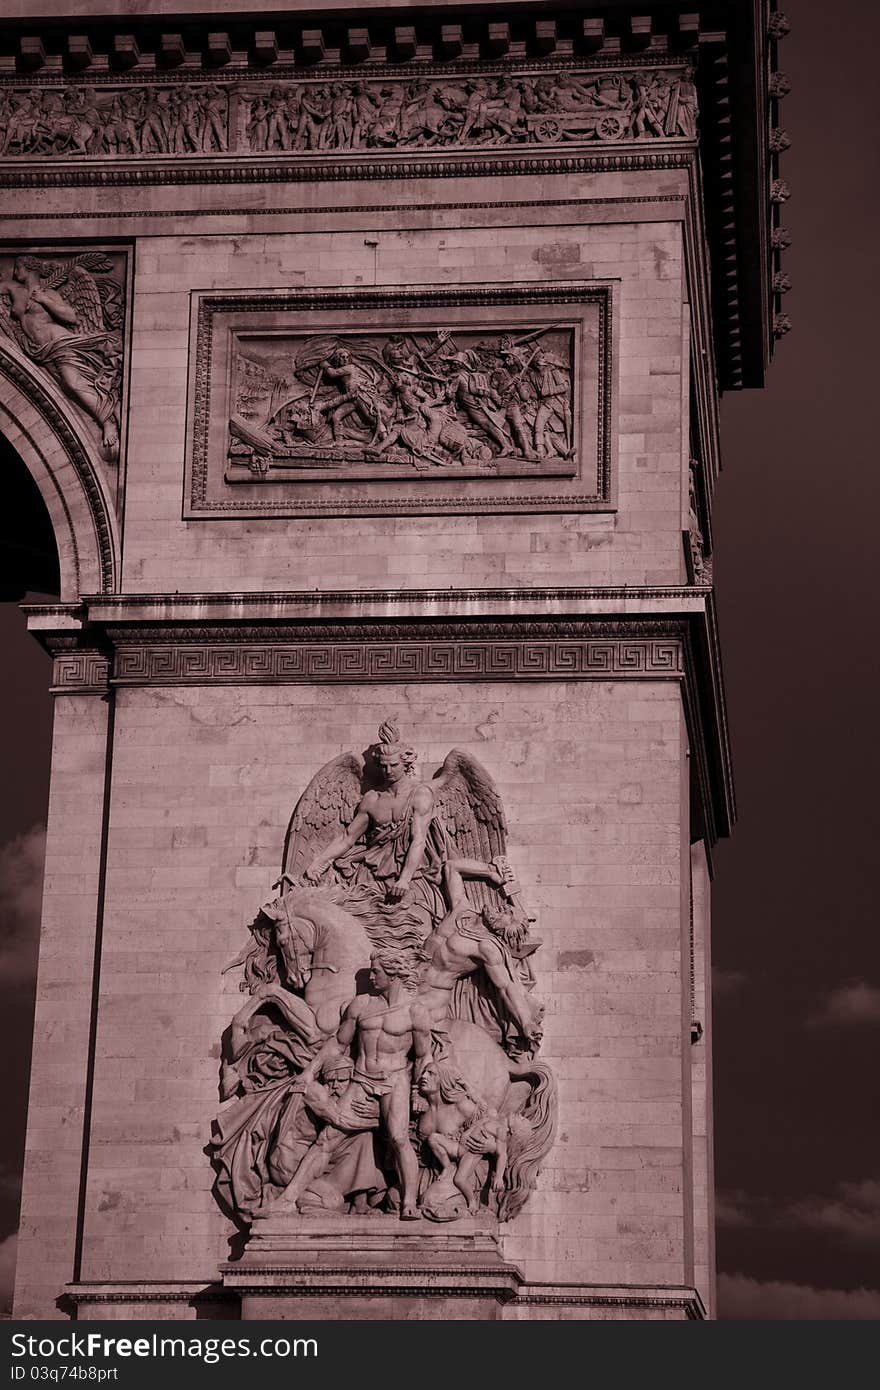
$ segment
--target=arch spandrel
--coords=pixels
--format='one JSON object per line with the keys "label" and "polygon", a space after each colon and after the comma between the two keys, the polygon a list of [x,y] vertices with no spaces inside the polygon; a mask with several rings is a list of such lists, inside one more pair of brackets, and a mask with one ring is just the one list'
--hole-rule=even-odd
{"label": "arch spandrel", "polygon": [[62,601],[75,601],[82,593],[111,593],[117,589],[120,566],[118,526],[107,469],[96,448],[80,426],[71,407],[50,380],[38,375],[11,342],[0,342],[0,429],[28,468],[40,492],[52,522],[59,558]]}

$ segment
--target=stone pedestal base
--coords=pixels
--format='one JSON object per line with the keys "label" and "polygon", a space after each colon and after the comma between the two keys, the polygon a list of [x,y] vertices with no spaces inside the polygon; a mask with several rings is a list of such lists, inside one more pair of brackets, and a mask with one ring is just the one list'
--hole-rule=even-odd
{"label": "stone pedestal base", "polygon": [[503,1304],[515,1297],[523,1276],[516,1267],[502,1260],[493,1222],[463,1220],[448,1226],[403,1222],[391,1215],[349,1216],[270,1216],[256,1219],[243,1258],[220,1266],[224,1290],[240,1295],[242,1320],[296,1319],[301,1320],[493,1320],[501,1317]]}

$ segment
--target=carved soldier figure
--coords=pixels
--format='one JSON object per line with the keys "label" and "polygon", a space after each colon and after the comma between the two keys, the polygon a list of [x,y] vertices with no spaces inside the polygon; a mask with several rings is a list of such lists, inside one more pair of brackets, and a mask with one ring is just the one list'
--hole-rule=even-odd
{"label": "carved soldier figure", "polygon": [[276,146],[281,149],[289,149],[289,142],[285,114],[285,97],[281,88],[273,86],[269,93],[267,103],[267,131],[265,145],[266,150],[272,151]]}
{"label": "carved soldier figure", "polygon": [[227,134],[226,130],[227,112],[227,97],[222,88],[215,84],[211,84],[202,89],[201,95],[204,119],[202,131],[202,149],[207,152],[214,149],[224,153],[227,148]]}
{"label": "carved soldier figure", "polygon": [[664,135],[663,118],[669,94],[669,85],[667,79],[661,75],[640,73],[633,80],[635,92],[635,105],[633,113],[633,134],[639,138],[649,130],[660,136]]}
{"label": "carved soldier figure", "polygon": [[321,147],[343,149],[349,146],[353,129],[352,112],[353,108],[350,92],[345,83],[335,83],[330,89],[330,98],[328,114],[322,130]]}
{"label": "carved soldier figure", "polygon": [[327,87],[311,87],[304,90],[301,103],[302,114],[296,142],[297,147],[312,150],[320,148],[321,144],[323,127],[328,115],[330,104],[329,93]]}
{"label": "carved soldier figure", "polygon": [[141,149],[143,153],[165,153],[168,149],[168,131],[163,118],[163,111],[155,89],[147,89],[144,95],[141,129]]}
{"label": "carved soldier figure", "polygon": [[378,144],[390,145],[395,144],[400,133],[402,113],[406,96],[406,88],[401,84],[395,83],[383,89],[377,118],[372,131],[372,140]]}
{"label": "carved soldier figure", "polygon": [[303,88],[298,85],[288,87],[284,101],[284,120],[286,128],[283,147],[287,150],[300,147],[300,129],[303,118]]}
{"label": "carved soldier figure", "polygon": [[117,93],[113,98],[110,109],[110,118],[107,129],[107,137],[113,153],[120,154],[127,152],[133,154],[140,153],[140,137],[139,133],[140,105],[139,96],[135,91]]}
{"label": "carved soldier figure", "polygon": [[383,360],[393,372],[409,371],[414,374],[419,370],[417,360],[404,335],[400,334],[392,334],[384,344],[381,353]]}
{"label": "carved soldier figure", "polygon": [[364,82],[359,82],[354,85],[353,92],[353,123],[351,141],[353,148],[357,148],[368,141],[377,115],[377,107],[372,97],[368,84]]}
{"label": "carved soldier figure", "polygon": [[454,400],[468,419],[489,437],[497,446],[500,453],[505,454],[509,448],[509,440],[502,428],[500,419],[496,412],[500,402],[492,388],[488,373],[476,367],[471,354],[457,353],[446,359],[455,372],[447,386],[447,399]]}
{"label": "carved soldier figure", "polygon": [[334,440],[340,439],[340,428],[344,420],[354,414],[373,431],[373,440],[383,438],[387,432],[374,382],[365,370],[354,361],[348,349],[339,347],[321,363],[320,371],[322,376],[339,383],[339,392],[321,405],[322,410],[329,415]]}
{"label": "carved soldier figure", "polygon": [[561,422],[564,433],[564,453],[569,453],[572,447],[572,422],[570,396],[570,376],[566,364],[553,353],[544,348],[540,348],[533,359],[532,367],[539,403],[534,424],[535,441],[538,452],[545,456],[556,453],[550,440],[550,422],[554,416]]}
{"label": "carved soldier figure", "polygon": [[672,136],[681,135],[691,139],[695,138],[697,131],[697,91],[690,71],[686,71],[671,87],[665,125],[665,133]]}
{"label": "carved soldier figure", "polygon": [[34,98],[28,93],[14,93],[6,112],[5,129],[0,153],[8,153],[14,145],[18,145],[20,153],[26,153],[35,136],[38,119],[38,111]]}
{"label": "carved soldier figure", "polygon": [[247,133],[251,150],[264,151],[268,148],[268,126],[269,108],[266,100],[261,95],[254,98],[250,104],[250,118],[247,125]]}
{"label": "carved soldier figure", "polygon": [[182,87],[177,97],[176,118],[176,153],[197,152],[201,145],[199,125],[200,105],[193,87],[187,84]]}
{"label": "carved soldier figure", "polygon": [[[326,1042],[296,1084],[296,1090],[305,1090],[325,1061],[340,1050],[354,1049],[355,1065],[351,1086],[356,1096],[344,1096],[341,1103],[360,1104],[366,1113],[368,1100],[378,1100],[380,1127],[391,1148],[400,1184],[400,1219],[417,1220],[418,1161],[409,1136],[410,1094],[415,1064],[416,1081],[432,1052],[427,1012],[414,994],[415,978],[404,954],[387,949],[373,954],[369,975],[374,994],[356,996],[346,1008],[335,1036]],[[321,1174],[327,1156],[315,1147],[302,1161],[294,1177],[278,1201],[288,1205],[296,1202],[311,1179]]]}
{"label": "carved soldier figure", "polygon": [[534,402],[534,391],[526,375],[531,359],[508,341],[502,340],[499,364],[491,374],[490,383],[502,409],[512,434],[525,458],[535,459],[539,457],[533,444],[529,425],[523,414],[523,408]]}

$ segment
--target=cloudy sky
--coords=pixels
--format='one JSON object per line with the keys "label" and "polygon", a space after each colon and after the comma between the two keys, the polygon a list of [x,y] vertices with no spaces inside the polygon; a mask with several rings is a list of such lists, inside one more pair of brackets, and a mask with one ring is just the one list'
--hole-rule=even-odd
{"label": "cloudy sky", "polygon": [[[878,857],[878,737],[877,579],[880,485],[873,414],[878,392],[877,173],[880,161],[874,56],[880,48],[880,9],[875,0],[838,0],[832,9],[813,0],[784,0],[794,28],[780,49],[780,65],[793,79],[781,116],[793,142],[782,163],[792,194],[784,216],[794,238],[784,263],[795,285],[785,304],[795,327],[779,346],[767,389],[726,398],[722,410],[724,471],[715,502],[716,575],[740,814],[734,838],[717,848],[714,892],[716,1157],[720,1314],[725,1318],[872,1319],[880,1318],[880,945],[875,880]],[[48,662],[26,633],[16,607],[0,604],[0,646],[8,660],[0,735],[7,784],[0,813],[0,1006],[5,1030],[5,1132],[0,1139],[0,1284],[11,1282],[24,1119],[33,973],[51,723]]]}

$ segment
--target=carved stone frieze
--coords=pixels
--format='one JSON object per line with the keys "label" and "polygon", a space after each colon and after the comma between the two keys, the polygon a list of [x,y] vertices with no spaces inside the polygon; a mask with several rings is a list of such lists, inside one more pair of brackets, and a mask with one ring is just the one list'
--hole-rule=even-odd
{"label": "carved stone frieze", "polygon": [[289,471],[304,477],[322,476],[327,468],[345,474],[381,476],[411,470],[460,474],[462,469],[497,473],[501,460],[507,472],[517,466],[525,472],[571,471],[575,448],[572,376],[575,355],[574,328],[549,325],[502,332],[437,329],[433,332],[238,338],[232,356],[232,413],[229,423],[227,480],[267,480]]}
{"label": "carved stone frieze", "polygon": [[214,83],[195,85],[190,84],[99,87],[70,83],[60,88],[0,88],[0,158],[91,158],[222,153],[228,149],[229,92]]}
{"label": "carved stone frieze", "polygon": [[242,967],[247,997],[224,1037],[221,1070],[222,1109],[212,1137],[217,1199],[237,1221],[329,1213],[394,1212],[404,1221],[450,1222],[484,1213],[509,1221],[519,1213],[536,1184],[538,1167],[552,1145],[556,1122],[556,1082],[550,1069],[536,1058],[543,1034],[532,959],[541,944],[507,856],[507,828],[501,798],[490,773],[467,753],[452,749],[431,779],[419,775],[417,754],[388,719],[362,759],[345,752],[316,772],[294,809],[286,839],[278,896],[262,906],[250,928],[250,941],[230,969]]}
{"label": "carved stone frieze", "polygon": [[596,506],[609,498],[610,294],[606,289],[569,283],[434,290],[350,290],[200,297],[197,305],[195,370],[191,382],[190,514],[271,513],[337,515],[540,507],[564,499]]}
{"label": "carved stone frieze", "polygon": [[254,152],[318,152],[547,144],[590,141],[611,142],[648,138],[696,138],[696,89],[689,69],[657,70],[485,75],[469,73],[418,78],[299,83],[240,93],[244,109],[243,144]]}
{"label": "carved stone frieze", "polygon": [[557,69],[542,64],[523,71],[498,66],[435,69],[417,76],[409,69],[387,68],[385,75],[269,81],[241,75],[234,80],[107,83],[79,81],[23,86],[20,79],[0,85],[0,160],[87,160],[210,156],[230,153],[331,155],[336,153],[429,151],[509,146],[520,147],[663,140],[695,140],[697,131],[697,96],[691,67],[648,64],[633,69],[603,66]]}
{"label": "carved stone frieze", "polygon": [[38,372],[46,372],[69,400],[82,412],[106,460],[114,462],[119,458],[126,303],[126,269],[124,252],[93,249],[79,252],[46,252],[0,251],[0,334],[15,343]]}

